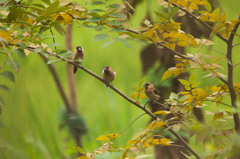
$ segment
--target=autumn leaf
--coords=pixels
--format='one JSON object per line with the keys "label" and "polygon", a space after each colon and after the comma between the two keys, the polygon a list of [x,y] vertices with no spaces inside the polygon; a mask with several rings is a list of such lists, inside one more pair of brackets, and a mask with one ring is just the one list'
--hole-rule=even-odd
{"label": "autumn leaf", "polygon": [[160,141],[160,145],[165,146],[167,146],[172,145],[170,144],[174,142],[169,139],[165,138],[161,138]]}

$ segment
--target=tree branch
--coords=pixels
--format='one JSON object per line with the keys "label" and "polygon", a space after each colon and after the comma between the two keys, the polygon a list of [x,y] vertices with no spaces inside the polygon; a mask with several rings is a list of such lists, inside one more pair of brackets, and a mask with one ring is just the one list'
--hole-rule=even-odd
{"label": "tree branch", "polygon": [[[48,65],[49,70],[51,73],[53,77],[58,89],[61,96],[64,102],[68,113],[71,114],[71,106],[68,101],[67,97],[65,93],[58,77],[55,69],[52,64],[48,64],[47,67]],[[44,55],[40,54],[41,57],[46,64],[48,61],[48,60]]]}
{"label": "tree branch", "polygon": [[[43,52],[49,55],[57,58],[62,61],[64,61],[75,66],[76,66],[84,71],[97,79],[103,83],[109,86],[109,88],[110,88],[125,99],[134,105],[141,109],[147,114],[153,118],[155,120],[162,120],[159,118],[154,114],[148,110],[143,106],[137,103],[128,97],[116,88],[105,81],[100,77],[86,68],[81,65],[79,65],[75,63],[74,62],[64,58],[56,54],[46,51]],[[183,138],[174,131],[171,127],[166,124],[166,125],[163,126],[170,131],[175,137],[179,139],[184,147],[194,155],[197,159],[201,159],[199,155],[193,150]],[[28,46],[27,46],[26,50],[27,49],[31,51],[34,51],[36,48]],[[12,45],[17,46],[19,45],[9,44]]]}
{"label": "tree branch", "polygon": [[[237,101],[236,93],[234,89],[233,82],[233,70],[234,66],[232,64],[232,53],[233,45],[232,47],[233,40],[235,36],[235,34],[240,24],[240,22],[238,22],[234,27],[229,37],[227,44],[227,51],[228,69],[228,75],[227,86],[228,84],[231,99],[231,103],[233,110],[233,116],[235,125],[235,129],[238,134],[240,135],[240,123],[239,116],[238,114],[236,101]],[[239,20],[240,18],[240,14],[238,18]]]}

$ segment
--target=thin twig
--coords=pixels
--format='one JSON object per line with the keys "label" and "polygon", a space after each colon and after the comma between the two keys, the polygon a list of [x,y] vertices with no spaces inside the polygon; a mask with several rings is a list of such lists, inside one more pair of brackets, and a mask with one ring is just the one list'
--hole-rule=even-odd
{"label": "thin twig", "polygon": [[240,45],[240,43],[238,43],[231,46],[234,47],[238,45]]}
{"label": "thin twig", "polygon": [[133,123],[141,117],[147,113],[144,113],[140,115],[131,122],[126,128],[122,130],[119,134],[121,134],[127,130]]}
{"label": "thin twig", "polygon": [[55,51],[57,54],[57,50],[55,38],[52,30],[50,26],[50,30],[52,37],[54,45],[55,44],[54,48],[55,46]]}
{"label": "thin twig", "polygon": [[226,56],[226,54],[217,50],[213,49],[209,46],[205,45],[206,47],[213,51],[221,54]]}
{"label": "thin twig", "polygon": [[238,64],[233,65],[233,67],[240,65],[240,63],[236,63]]}
{"label": "thin twig", "polygon": [[8,2],[3,5],[3,8],[7,6],[7,5],[13,1],[15,0],[9,0]]}
{"label": "thin twig", "polygon": [[218,103],[229,107],[233,107],[232,106],[222,102],[214,100],[196,100],[199,101],[208,101]]}

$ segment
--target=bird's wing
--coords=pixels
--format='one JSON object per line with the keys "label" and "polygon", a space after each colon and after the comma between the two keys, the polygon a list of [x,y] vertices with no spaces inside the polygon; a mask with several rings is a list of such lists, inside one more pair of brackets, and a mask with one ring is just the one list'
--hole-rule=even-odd
{"label": "bird's wing", "polygon": [[155,89],[154,88],[154,93],[160,95],[160,93]]}

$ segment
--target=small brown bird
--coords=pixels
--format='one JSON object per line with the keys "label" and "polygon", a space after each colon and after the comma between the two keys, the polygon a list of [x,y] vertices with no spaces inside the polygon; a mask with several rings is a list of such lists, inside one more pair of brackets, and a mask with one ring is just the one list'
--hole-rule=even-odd
{"label": "small brown bird", "polygon": [[[73,61],[77,64],[81,64],[84,58],[84,53],[85,55],[83,48],[80,46],[76,46],[75,52],[73,57]],[[74,71],[74,75],[75,74],[77,70],[77,66],[74,66],[73,73]]]}
{"label": "small brown bird", "polygon": [[113,81],[116,75],[116,71],[115,73],[114,71],[111,67],[107,66],[105,66],[102,72],[102,76],[105,81],[110,83],[111,82]]}
{"label": "small brown bird", "polygon": [[149,83],[145,83],[143,86],[145,89],[145,93],[148,98],[152,101],[158,101],[160,98],[160,96],[156,89],[154,88],[153,84]]}

